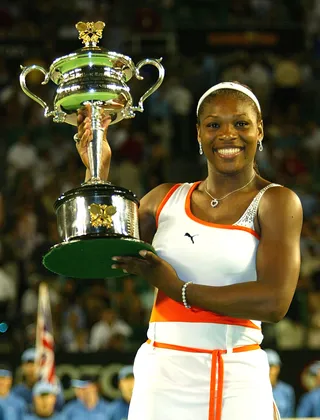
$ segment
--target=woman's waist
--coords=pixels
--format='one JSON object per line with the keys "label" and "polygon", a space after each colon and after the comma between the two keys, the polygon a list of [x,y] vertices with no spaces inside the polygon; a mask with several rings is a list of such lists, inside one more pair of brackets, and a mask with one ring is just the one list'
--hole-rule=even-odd
{"label": "woman's waist", "polygon": [[219,324],[239,326],[260,330],[261,328],[261,322],[238,318],[219,314],[199,308],[195,307],[188,309],[180,302],[175,301],[167,296],[159,290],[157,294],[156,300],[151,313],[150,322],[163,322],[199,324],[199,323],[210,324]]}
{"label": "woman's waist", "polygon": [[208,323],[171,322],[170,322],[150,322],[147,335],[151,342],[157,342],[180,346],[214,350],[222,350],[254,344],[260,344],[263,338],[261,329],[256,329],[235,325]]}

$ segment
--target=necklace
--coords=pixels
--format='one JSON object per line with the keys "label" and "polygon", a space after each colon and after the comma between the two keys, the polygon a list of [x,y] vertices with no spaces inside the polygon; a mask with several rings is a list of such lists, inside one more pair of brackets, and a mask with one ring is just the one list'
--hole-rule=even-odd
{"label": "necklace", "polygon": [[245,188],[246,187],[252,182],[256,174],[254,172],[254,174],[247,184],[235,190],[230,192],[224,196],[220,198],[216,198],[211,195],[205,187],[205,191],[207,194],[212,200],[210,204],[213,208],[217,207],[220,201],[224,200],[226,198],[230,195]]}

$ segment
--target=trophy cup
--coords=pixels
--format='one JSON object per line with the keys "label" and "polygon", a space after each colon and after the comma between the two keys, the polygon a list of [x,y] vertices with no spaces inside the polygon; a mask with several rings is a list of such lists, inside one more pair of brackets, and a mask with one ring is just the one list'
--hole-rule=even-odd
{"label": "trophy cup", "polygon": [[[43,265],[54,273],[69,277],[89,279],[124,276],[122,270],[111,269],[113,255],[137,255],[143,249],[154,251],[152,246],[139,239],[138,212],[139,201],[134,193],[122,187],[113,185],[109,182],[101,179],[101,160],[103,136],[102,120],[106,115],[110,115],[112,125],[124,119],[135,117],[135,112],[143,112],[143,101],[158,89],[164,79],[164,69],[159,59],[144,59],[135,65],[130,57],[103,49],[97,46],[105,24],[100,22],[80,22],[75,25],[84,46],[75,52],[54,60],[48,71],[37,65],[23,67],[20,76],[20,84],[24,93],[43,107],[45,117],[53,117],[54,122],[76,125],[77,111],[87,104],[91,105],[91,124],[93,138],[88,147],[88,151],[91,179],[76,188],[63,193],[56,201],[54,205],[57,218],[58,231],[62,242],[53,246],[43,258]],[[133,106],[133,102],[127,82],[134,76],[139,80],[143,80],[139,70],[146,65],[153,65],[158,69],[159,75],[155,84],[142,95],[137,106]],[[26,85],[26,75],[35,70],[44,73],[43,85],[51,81],[58,86],[51,111],[45,101],[31,92]]]}

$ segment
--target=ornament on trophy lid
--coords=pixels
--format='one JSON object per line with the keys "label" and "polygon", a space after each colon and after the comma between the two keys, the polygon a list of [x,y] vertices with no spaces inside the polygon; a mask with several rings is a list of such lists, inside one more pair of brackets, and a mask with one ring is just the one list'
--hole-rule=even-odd
{"label": "ornament on trophy lid", "polygon": [[78,38],[82,40],[86,47],[92,46],[96,46],[99,41],[100,38],[102,38],[102,33],[105,26],[105,23],[101,21],[96,21],[98,22],[78,22],[75,26],[79,33],[79,37]]}

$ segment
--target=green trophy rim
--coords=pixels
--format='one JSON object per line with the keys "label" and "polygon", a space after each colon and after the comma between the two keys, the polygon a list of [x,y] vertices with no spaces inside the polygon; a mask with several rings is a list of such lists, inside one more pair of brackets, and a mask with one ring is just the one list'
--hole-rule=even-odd
{"label": "green trophy rim", "polygon": [[76,239],[53,246],[43,258],[43,265],[50,271],[56,274],[66,277],[91,280],[89,279],[117,278],[126,276],[121,269],[112,269],[111,266],[116,263],[111,258],[115,256],[134,256],[139,258],[139,251],[146,250],[155,253],[154,248],[149,244],[143,241],[137,239],[120,237],[105,237],[101,238],[88,238]]}
{"label": "green trophy rim", "polygon": [[[74,69],[89,66],[109,67],[117,70],[125,75],[125,81],[128,82],[133,76],[135,71],[135,67],[131,58],[121,54],[113,52],[109,52],[103,49],[97,47],[94,49],[84,48],[70,54],[58,58],[51,64],[49,72],[51,79],[54,83],[59,84],[59,80],[62,74]],[[114,65],[117,63],[122,63],[126,68],[122,70]]]}
{"label": "green trophy rim", "polygon": [[95,91],[93,92],[88,92],[78,93],[64,97],[57,101],[56,104],[57,107],[62,107],[65,111],[70,112],[76,112],[77,109],[81,108],[85,102],[90,101],[99,101],[103,102],[115,99],[117,96],[114,92],[100,91]]}

